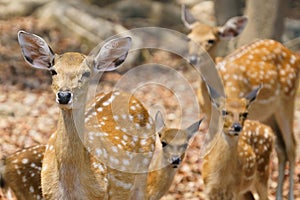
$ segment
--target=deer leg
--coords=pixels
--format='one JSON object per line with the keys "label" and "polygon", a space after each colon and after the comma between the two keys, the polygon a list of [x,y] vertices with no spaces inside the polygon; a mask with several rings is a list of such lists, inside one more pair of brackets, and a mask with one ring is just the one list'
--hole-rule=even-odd
{"label": "deer leg", "polygon": [[289,200],[293,200],[294,198],[293,192],[294,184],[293,178],[295,166],[296,152],[296,141],[294,135],[293,129],[294,113],[294,101],[286,100],[282,100],[284,101],[280,104],[282,105],[286,105],[283,107],[279,107],[279,109],[275,114],[276,122],[281,132],[281,136],[283,140],[285,149],[284,148],[289,164]]}
{"label": "deer leg", "polygon": [[246,200],[255,200],[255,199],[251,191],[246,192],[243,196],[243,199]]}
{"label": "deer leg", "polygon": [[258,172],[260,173],[264,173],[260,175],[259,175],[255,182],[255,187],[257,192],[259,196],[259,199],[262,200],[268,200],[268,183],[269,173],[269,169],[266,169],[265,172]]}
{"label": "deer leg", "polygon": [[287,155],[285,149],[285,142],[284,144],[282,133],[280,129],[279,128],[274,115],[273,115],[270,117],[265,121],[264,122],[270,126],[273,130],[276,135],[275,144],[275,149],[277,154],[278,160],[278,176],[277,183],[276,196],[276,200],[281,200],[282,198],[283,188],[284,176],[284,172],[287,160]]}

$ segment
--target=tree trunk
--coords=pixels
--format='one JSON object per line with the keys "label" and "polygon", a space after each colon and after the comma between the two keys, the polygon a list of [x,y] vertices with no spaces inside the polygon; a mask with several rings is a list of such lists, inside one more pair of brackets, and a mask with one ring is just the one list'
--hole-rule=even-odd
{"label": "tree trunk", "polygon": [[241,0],[214,0],[215,2],[214,8],[216,20],[218,26],[222,26],[229,18],[242,15],[242,5]]}
{"label": "tree trunk", "polygon": [[267,38],[274,39],[281,42],[281,37],[283,33],[284,27],[284,21],[289,3],[289,0],[263,0],[265,1],[259,0],[248,0],[247,3],[245,12],[249,19],[248,25],[246,27],[244,31],[240,37],[238,41],[237,48],[244,44],[248,43],[256,39],[260,39]]}

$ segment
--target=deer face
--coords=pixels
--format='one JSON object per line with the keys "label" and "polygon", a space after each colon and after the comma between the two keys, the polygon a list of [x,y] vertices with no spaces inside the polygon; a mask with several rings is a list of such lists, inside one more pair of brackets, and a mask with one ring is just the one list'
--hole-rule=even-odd
{"label": "deer face", "polygon": [[197,60],[198,49],[198,45],[204,50],[208,52],[212,57],[216,47],[219,41],[223,39],[229,40],[238,36],[244,29],[247,23],[247,18],[244,16],[239,16],[230,18],[223,26],[211,26],[204,24],[200,22],[188,11],[184,5],[182,7],[181,18],[184,24],[187,28],[192,31],[188,34],[188,38],[192,41],[189,45],[190,62],[194,64]]}
{"label": "deer face", "polygon": [[233,136],[237,136],[242,131],[245,119],[247,118],[248,112],[248,101],[244,98],[240,99],[232,98],[227,98],[225,104],[225,108],[226,109],[222,110],[222,114],[224,121],[224,125],[223,130],[225,134]]}
{"label": "deer face", "polygon": [[163,149],[163,154],[164,160],[167,165],[171,165],[174,168],[178,168],[184,158],[189,142],[198,130],[202,120],[196,122],[184,130],[178,129],[171,129],[165,128],[164,120],[162,115],[161,112],[157,112],[156,116],[155,117],[155,124],[156,132],[158,132]]}
{"label": "deer face", "polygon": [[54,65],[50,69],[52,76],[52,88],[56,96],[56,101],[61,107],[66,108],[70,108],[70,107],[74,108],[83,106],[85,105],[80,105],[80,102],[85,102],[83,98],[85,97],[87,92],[88,82],[93,71],[85,62],[85,55],[78,53],[65,53],[65,54],[58,56],[54,59]]}
{"label": "deer face", "polygon": [[95,52],[89,56],[86,56],[82,54],[73,52],[60,55],[55,55],[44,39],[34,34],[28,33],[24,31],[19,31],[18,36],[19,44],[20,44],[25,61],[35,68],[49,70],[52,75],[52,88],[56,96],[56,101],[62,109],[75,109],[84,107],[85,97],[86,97],[88,82],[91,76],[97,72],[102,71],[110,71],[114,70],[123,63],[126,58],[131,45],[131,38],[128,37],[113,39],[107,42],[101,47],[99,51]]}
{"label": "deer face", "polygon": [[162,142],[164,160],[166,160],[168,165],[169,163],[173,168],[177,168],[181,163],[184,157],[186,149],[187,149],[188,143],[187,133],[185,131],[176,129],[168,129],[161,134],[161,144]]}
{"label": "deer face", "polygon": [[220,111],[220,113],[222,116],[224,122],[223,131],[226,135],[233,136],[238,136],[241,131],[242,131],[245,119],[247,118],[248,112],[249,107],[251,104],[256,98],[262,86],[261,85],[253,90],[243,98],[232,98],[228,97],[226,98],[222,96],[204,80],[207,86],[213,106]]}

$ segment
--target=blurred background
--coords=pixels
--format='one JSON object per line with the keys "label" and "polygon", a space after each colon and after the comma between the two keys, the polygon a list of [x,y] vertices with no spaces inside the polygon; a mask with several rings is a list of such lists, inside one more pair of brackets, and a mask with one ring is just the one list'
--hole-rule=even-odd
{"label": "blurred background", "polygon": [[[43,37],[57,54],[69,51],[76,51],[87,54],[99,43],[116,34],[138,27],[160,27],[174,30],[186,34],[190,32],[181,22],[181,5],[185,4],[196,19],[206,24],[214,26],[223,25],[228,18],[238,15],[246,14],[249,20],[248,24],[241,36],[229,42],[222,42],[217,53],[220,57],[226,55],[236,48],[258,38],[271,38],[282,42],[291,50],[300,52],[300,0],[217,0],[213,1],[193,0],[97,0],[74,0],[70,1],[40,0],[0,0],[0,158],[22,148],[46,142],[49,137],[55,130],[58,114],[58,108],[55,102],[55,97],[50,88],[51,80],[49,72],[32,68],[27,65],[21,56],[21,52],[17,40],[17,31],[22,30],[34,33]],[[195,138],[187,155],[185,162],[180,169],[169,192],[163,199],[167,200],[182,199],[196,200],[203,198],[203,185],[201,177],[201,159],[199,153],[203,144],[203,135]],[[176,55],[157,50],[143,51],[132,59],[119,71],[105,74],[102,81],[102,91],[110,91],[119,78],[134,66],[145,63],[158,63],[172,67],[185,75],[195,90],[198,86],[198,76],[191,72],[189,65]],[[158,87],[141,91],[141,101],[147,105],[159,104],[164,106],[167,124],[175,128],[180,114],[177,108],[177,102],[172,92]],[[274,199],[277,174],[277,158],[273,154],[272,171],[270,182],[270,199]],[[298,90],[296,105],[295,133],[299,139],[300,133],[300,95]],[[295,177],[295,198],[300,200],[300,164],[298,155]],[[0,193],[0,199],[5,200],[4,196]],[[287,196],[287,190],[285,186],[284,195]]]}

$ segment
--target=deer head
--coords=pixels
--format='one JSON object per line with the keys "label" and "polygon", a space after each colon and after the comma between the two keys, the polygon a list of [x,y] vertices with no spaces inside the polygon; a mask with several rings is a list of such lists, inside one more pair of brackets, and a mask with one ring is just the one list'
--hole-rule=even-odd
{"label": "deer head", "polygon": [[224,125],[223,129],[224,133],[230,136],[238,136],[241,131],[242,131],[244,123],[247,117],[249,107],[251,104],[256,98],[261,88],[261,86],[259,86],[251,91],[251,92],[244,97],[242,98],[229,98],[231,97],[226,98],[218,94],[218,92],[212,88],[208,83],[207,86],[213,106],[222,112],[221,113],[221,114],[224,121]]}
{"label": "deer head", "polygon": [[62,109],[71,109],[83,107],[84,99],[85,98],[90,78],[98,72],[103,71],[109,71],[114,70],[123,63],[126,58],[131,45],[131,38],[127,37],[114,39],[105,43],[99,51],[90,56],[86,56],[80,53],[71,52],[60,55],[54,54],[52,50],[44,39],[34,34],[28,33],[24,31],[19,31],[18,36],[19,44],[20,44],[25,61],[35,68],[47,70],[52,74],[52,88],[56,96],[56,101]]}
{"label": "deer head", "polygon": [[164,159],[167,163],[164,164],[170,165],[174,168],[177,168],[181,163],[184,158],[185,153],[188,146],[189,142],[198,130],[201,122],[202,120],[196,122],[184,130],[178,129],[170,129],[165,127],[165,125],[163,117],[161,113],[162,112],[157,112],[156,116],[155,117],[155,124],[156,132],[158,133],[163,149],[163,155]]}

